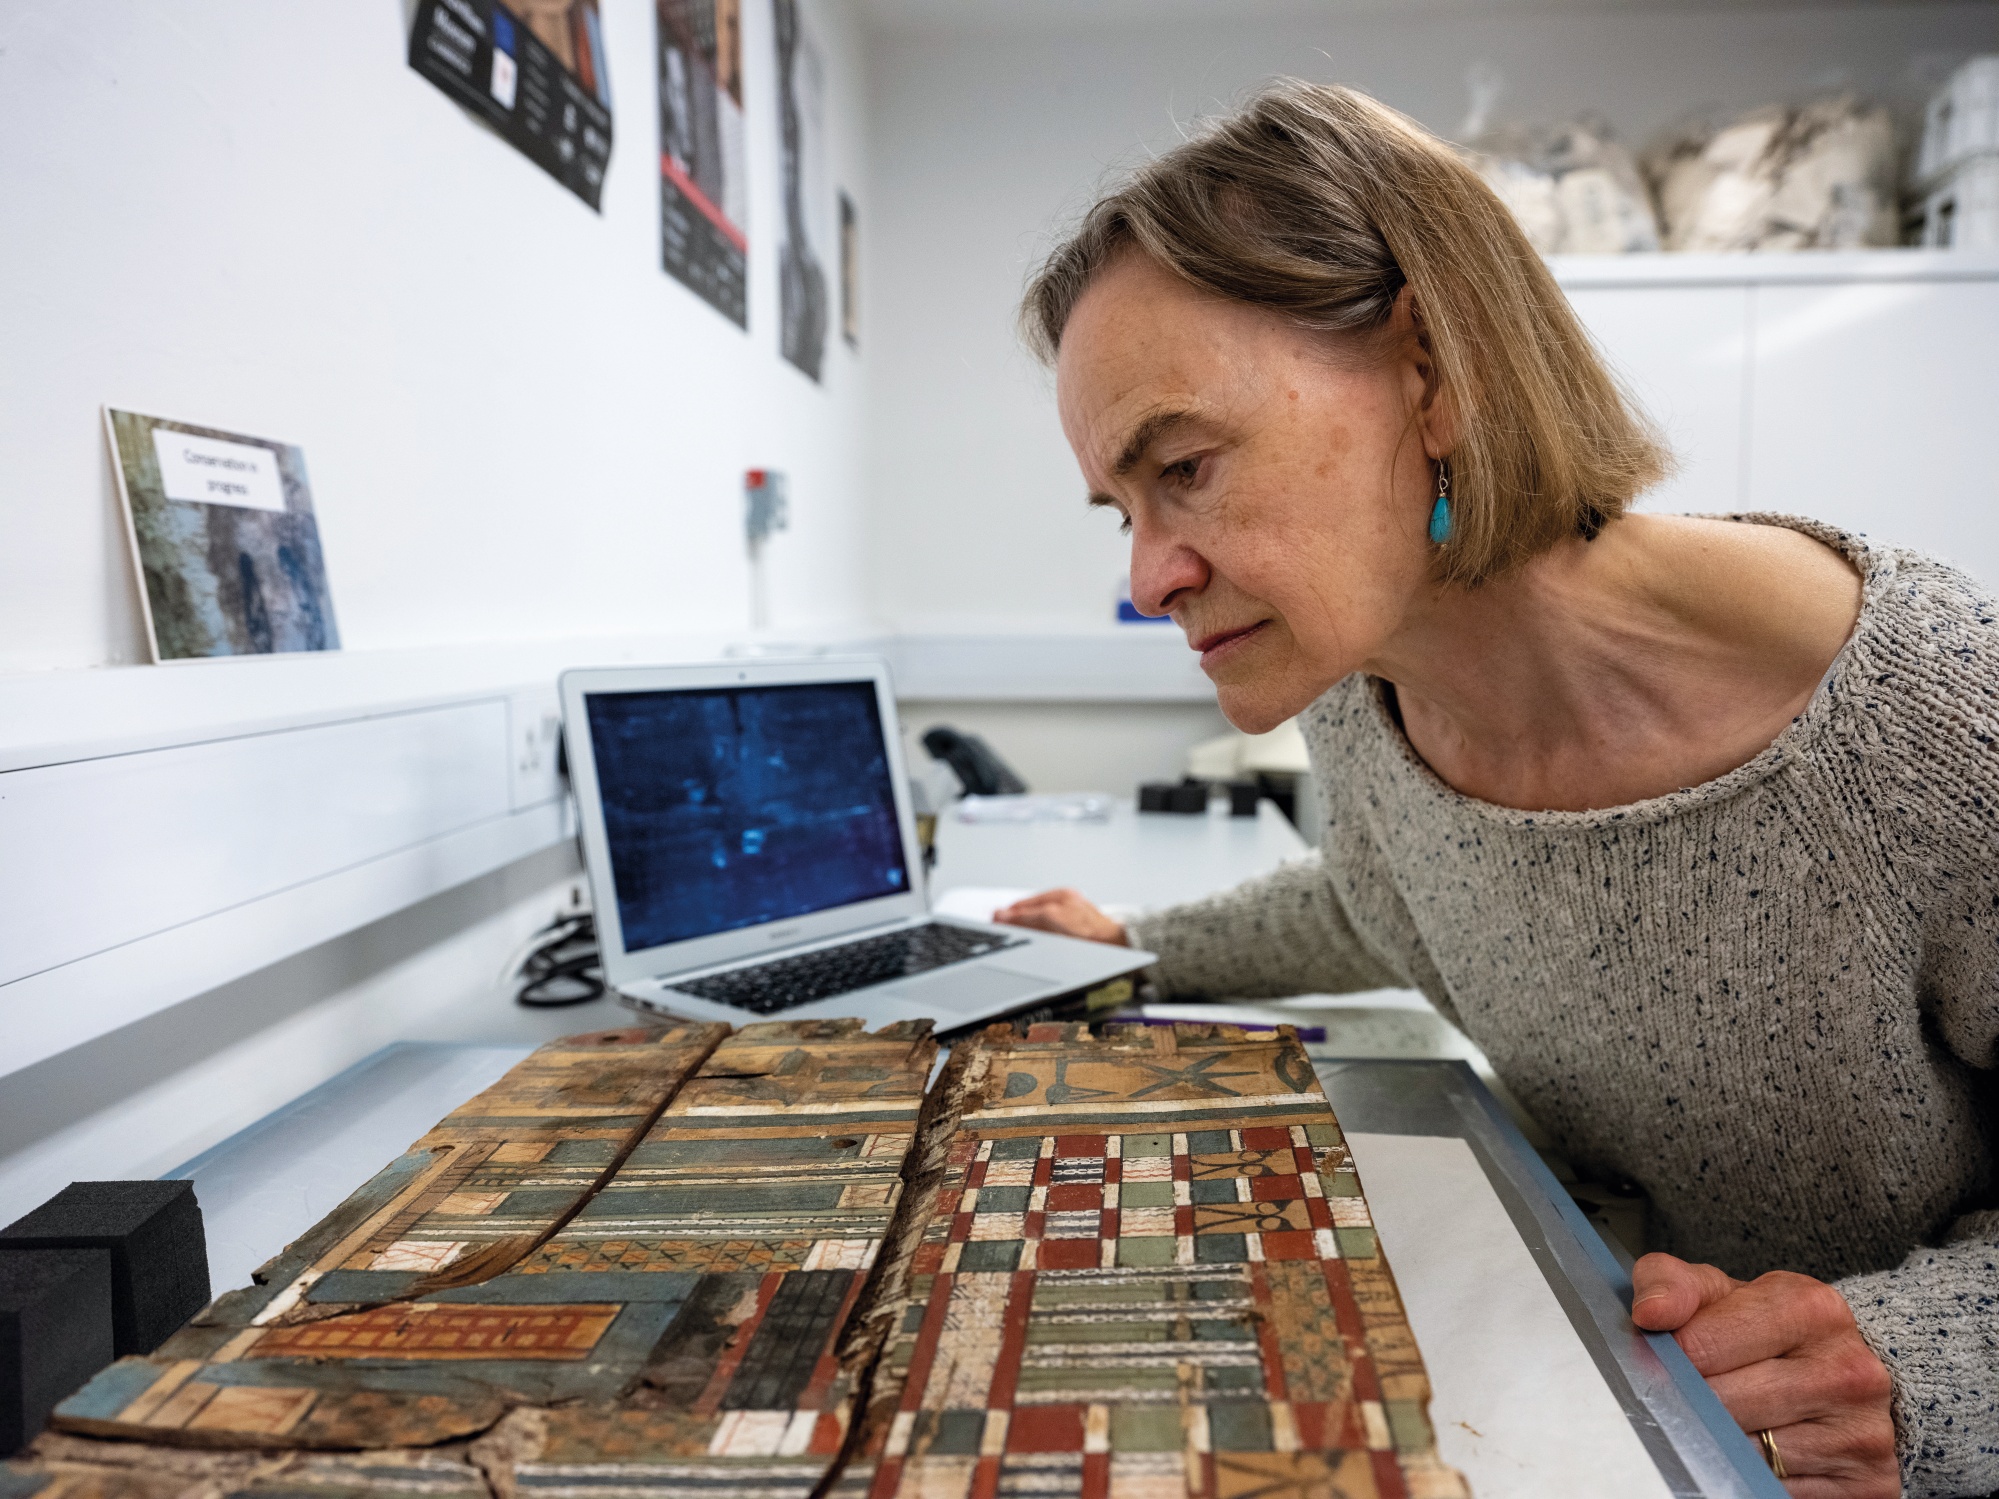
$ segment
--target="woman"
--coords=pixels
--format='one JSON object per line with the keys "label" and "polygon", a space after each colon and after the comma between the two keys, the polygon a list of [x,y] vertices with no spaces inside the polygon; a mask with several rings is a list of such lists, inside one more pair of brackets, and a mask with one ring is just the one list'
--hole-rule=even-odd
{"label": "woman", "polygon": [[1056,374],[1060,418],[1092,491],[1129,529],[1133,602],[1182,626],[1235,725],[1254,733],[1301,714],[1329,817],[1320,853],[1226,894],[1119,925],[1069,890],[1032,897],[1003,920],[1155,950],[1168,992],[1247,996],[1414,985],[1466,1032],[1580,1168],[1647,1188],[1670,1248],[1637,1263],[1634,1320],[1673,1332],[1796,1496],[1967,1495],[1999,1489],[1999,1229],[1990,1123],[1999,1037],[1999,632],[1993,605],[1952,569],[1805,520],[1628,515],[1666,464],[1507,211],[1448,149],[1394,112],[1349,91],[1286,84],[1150,165],[1097,205],[1033,280],[1023,320]]}

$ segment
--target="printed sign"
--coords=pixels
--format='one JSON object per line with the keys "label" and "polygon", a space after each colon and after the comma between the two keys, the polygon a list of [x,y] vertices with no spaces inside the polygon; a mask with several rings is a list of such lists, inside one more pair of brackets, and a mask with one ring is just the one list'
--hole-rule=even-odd
{"label": "printed sign", "polygon": [[662,256],[664,269],[739,326],[746,327],[746,185],[739,0],[656,0],[662,191]]}
{"label": "printed sign", "polygon": [[488,121],[511,143],[595,209],[598,205],[612,144],[612,114],[597,0],[419,0],[409,39],[409,65],[466,108]]}
{"label": "printed sign", "polygon": [[151,434],[165,495],[170,500],[237,506],[279,512],[286,508],[276,454],[271,448],[198,436],[157,426]]}

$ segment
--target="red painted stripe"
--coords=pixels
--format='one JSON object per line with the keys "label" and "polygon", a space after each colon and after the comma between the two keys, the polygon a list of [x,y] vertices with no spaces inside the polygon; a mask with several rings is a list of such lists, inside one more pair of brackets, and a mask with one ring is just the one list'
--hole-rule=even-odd
{"label": "red painted stripe", "polygon": [[1266,1265],[1253,1262],[1249,1266],[1253,1300],[1258,1314],[1256,1331],[1259,1344],[1268,1399],[1275,1401],[1289,1401],[1288,1385],[1284,1372],[1282,1350],[1275,1324],[1275,1309]]}
{"label": "red painted stripe", "polygon": [[1034,1271],[1012,1271],[1012,1282],[1003,1317],[1002,1337],[986,1402],[987,1408],[1011,1410],[1015,1400],[1018,1377],[1024,1350],[1036,1276]]}
{"label": "red painted stripe", "polygon": [[836,1353],[842,1331],[867,1277],[867,1271],[855,1271],[834,1323],[833,1332],[815,1365],[807,1384],[799,1395],[795,1408],[799,1410],[811,1410],[821,1407],[839,1371],[840,1363]]}
{"label": "red painted stripe", "polygon": [[722,1352],[709,1382],[694,1405],[695,1414],[710,1416],[718,1411],[721,1398],[747,1352],[754,1335],[783,1279],[782,1272],[770,1272],[760,1280],[754,1312],[738,1328]]}
{"label": "red painted stripe", "polygon": [[1350,1346],[1348,1350],[1351,1378],[1351,1388],[1354,1399],[1380,1401],[1382,1397],[1377,1375],[1371,1357]]}
{"label": "red painted stripe", "polygon": [[747,242],[745,233],[731,222],[722,211],[666,152],[661,155],[661,175],[671,182],[724,236],[737,250],[746,252]]}
{"label": "red painted stripe", "polygon": [[1326,1281],[1338,1328],[1342,1336],[1357,1347],[1365,1347],[1366,1331],[1365,1324],[1351,1289],[1350,1279],[1344,1263],[1338,1260],[1320,1261]]}
{"label": "red painted stripe", "polygon": [[922,1397],[940,1342],[951,1291],[957,1277],[948,1273],[939,1273],[934,1280],[923,1320],[919,1328],[898,1410],[914,1412],[920,1409]]}
{"label": "red painted stripe", "polygon": [[1086,1453],[1083,1458],[1080,1499],[1110,1499],[1110,1453]]}
{"label": "red painted stripe", "polygon": [[1391,1451],[1371,1451],[1369,1455],[1374,1472],[1377,1492],[1381,1499],[1408,1499],[1408,1489],[1395,1453]]}
{"label": "red painted stripe", "polygon": [[1309,1197],[1304,1199],[1306,1203],[1309,1221],[1315,1229],[1329,1229],[1334,1226],[1327,1200],[1322,1197]]}

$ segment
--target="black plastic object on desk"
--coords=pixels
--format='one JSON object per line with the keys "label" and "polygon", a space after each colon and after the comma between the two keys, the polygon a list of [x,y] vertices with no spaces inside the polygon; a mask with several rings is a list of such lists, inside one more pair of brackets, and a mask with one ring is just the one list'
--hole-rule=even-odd
{"label": "black plastic object on desk", "polygon": [[0,1261],[25,1250],[95,1249],[109,1252],[112,1327],[117,1357],[150,1353],[208,1302],[210,1291],[204,1229],[191,1181],[113,1181],[73,1183],[0,1233]]}
{"label": "black plastic object on desk", "polygon": [[938,725],[925,732],[921,741],[932,758],[943,760],[957,778],[966,794],[985,796],[1023,794],[1029,789],[1026,782],[977,735],[964,734],[948,726]]}
{"label": "black plastic object on desk", "polygon": [[53,1408],[114,1359],[111,1256],[105,1249],[39,1249],[0,1254],[0,1459],[11,1455],[42,1430]]}
{"label": "black plastic object on desk", "polygon": [[1177,784],[1167,783],[1144,783],[1139,787],[1138,810],[1142,812],[1160,812],[1186,814],[1204,814],[1208,806],[1210,791],[1207,782],[1190,777]]}

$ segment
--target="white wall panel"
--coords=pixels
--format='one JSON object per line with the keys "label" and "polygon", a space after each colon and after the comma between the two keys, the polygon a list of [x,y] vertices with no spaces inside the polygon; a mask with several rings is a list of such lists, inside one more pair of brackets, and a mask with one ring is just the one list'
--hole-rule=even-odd
{"label": "white wall panel", "polygon": [[1640,508],[1673,512],[1725,512],[1740,508],[1743,483],[1750,288],[1739,285],[1704,286],[1584,287],[1570,290],[1570,301],[1612,364],[1666,436],[1679,463],[1673,476],[1641,499]]}
{"label": "white wall panel", "polygon": [[1767,285],[1757,288],[1748,493],[1754,508],[1808,514],[1943,557],[1999,588],[1999,470],[1991,461],[1995,397],[1999,397],[1999,280],[1816,286]]}
{"label": "white wall panel", "polygon": [[510,811],[507,704],[493,701],[21,770],[0,780],[0,985],[432,840]]}

